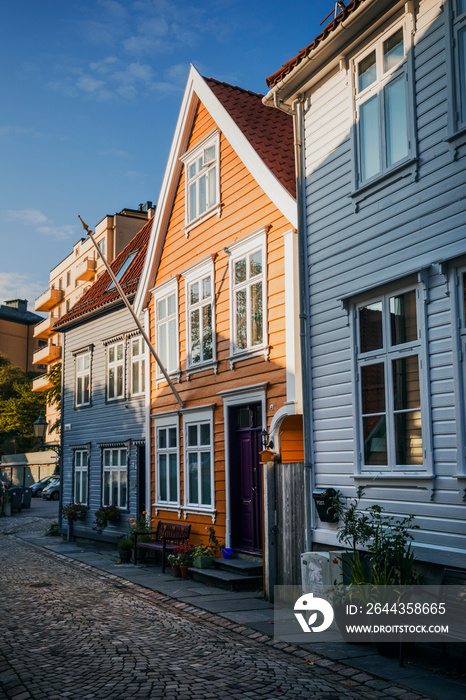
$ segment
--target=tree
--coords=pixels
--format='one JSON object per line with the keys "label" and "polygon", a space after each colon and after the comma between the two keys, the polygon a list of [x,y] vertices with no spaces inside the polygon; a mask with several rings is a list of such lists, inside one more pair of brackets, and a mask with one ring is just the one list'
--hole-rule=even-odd
{"label": "tree", "polygon": [[13,440],[17,452],[27,451],[37,447],[33,424],[41,411],[45,411],[46,398],[42,392],[32,392],[32,377],[34,373],[28,373],[13,365],[5,356],[0,353],[0,454],[4,453],[8,443]]}
{"label": "tree", "polygon": [[[61,412],[61,384],[62,366],[61,362],[59,362],[50,367],[47,377],[52,382],[52,387],[47,391],[46,396],[47,403],[50,405],[54,405],[58,412]],[[49,434],[55,430],[59,431],[61,424],[61,418],[59,417],[49,428]]]}

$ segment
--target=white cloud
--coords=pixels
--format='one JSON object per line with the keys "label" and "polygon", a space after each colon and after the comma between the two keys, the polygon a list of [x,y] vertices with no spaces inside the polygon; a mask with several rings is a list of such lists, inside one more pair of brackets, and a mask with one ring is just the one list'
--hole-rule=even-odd
{"label": "white cloud", "polygon": [[100,152],[99,155],[104,156],[108,156],[122,158],[132,158],[131,154],[126,151],[115,148],[111,148]]}
{"label": "white cloud", "polygon": [[82,75],[77,82],[77,87],[82,90],[89,93],[94,93],[105,84],[102,80],[98,80],[87,75]]}
{"label": "white cloud", "polygon": [[112,68],[118,59],[114,56],[109,56],[104,59],[100,61],[94,62],[89,64],[90,69],[100,74],[108,74],[112,69]]}
{"label": "white cloud", "polygon": [[0,272],[0,303],[2,304],[7,300],[19,298],[28,300],[28,309],[34,311],[34,301],[47,287],[47,280],[39,281],[37,277],[30,276],[22,273],[12,272]]}
{"label": "white cloud", "polygon": [[43,135],[35,129],[31,127],[11,126],[4,125],[6,126],[0,126],[0,136],[30,136],[36,138],[40,137]]}
{"label": "white cloud", "polygon": [[54,226],[56,225],[51,225],[47,226],[39,226],[37,229],[38,232],[44,235],[60,240],[68,239],[75,235],[76,226],[70,225]]}
{"label": "white cloud", "polygon": [[22,224],[36,226],[40,224],[44,224],[49,221],[47,216],[38,210],[34,209],[27,209],[23,210],[8,210],[4,212],[4,218],[6,221],[17,222]]}

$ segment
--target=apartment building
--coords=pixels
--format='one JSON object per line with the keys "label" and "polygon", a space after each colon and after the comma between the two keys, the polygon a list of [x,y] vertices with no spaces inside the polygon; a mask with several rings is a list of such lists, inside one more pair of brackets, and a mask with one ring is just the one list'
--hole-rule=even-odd
{"label": "apartment building", "polygon": [[[33,382],[33,391],[44,391],[51,388],[51,383],[47,376],[52,366],[61,361],[62,353],[61,334],[53,330],[54,324],[71,309],[74,305],[87,291],[104,270],[104,264],[97,254],[91,240],[85,236],[74,244],[72,252],[50,271],[49,288],[35,300],[35,311],[48,312],[48,316],[34,327],[34,338],[41,339],[47,343],[33,354],[33,365],[46,365],[47,371]],[[107,261],[112,262],[140,229],[144,222],[153,216],[155,209],[150,200],[136,209],[126,208],[115,214],[106,216],[96,225],[94,237]],[[48,406],[46,417],[49,426],[53,425],[59,416],[55,406]],[[47,430],[46,441],[53,443],[59,440],[58,431]]]}
{"label": "apartment building", "polygon": [[40,341],[34,336],[34,325],[41,321],[41,317],[27,310],[27,299],[12,299],[0,305],[0,351],[15,365],[26,371],[40,370],[41,368],[32,364],[33,354],[40,346]]}

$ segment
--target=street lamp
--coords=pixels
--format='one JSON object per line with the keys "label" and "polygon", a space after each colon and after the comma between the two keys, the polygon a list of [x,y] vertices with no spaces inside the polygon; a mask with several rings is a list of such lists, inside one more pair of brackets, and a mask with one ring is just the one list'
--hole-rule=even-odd
{"label": "street lamp", "polygon": [[41,411],[39,416],[37,420],[33,423],[34,431],[36,437],[38,441],[40,449],[44,448],[53,450],[56,454],[59,459],[61,451],[60,445],[56,445],[49,443],[45,444],[45,437],[48,425],[48,424]]}

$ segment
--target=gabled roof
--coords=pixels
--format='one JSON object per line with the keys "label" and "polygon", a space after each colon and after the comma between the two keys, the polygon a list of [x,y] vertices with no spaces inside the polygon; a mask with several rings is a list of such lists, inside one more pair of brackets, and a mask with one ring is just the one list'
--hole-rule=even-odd
{"label": "gabled roof", "polygon": [[155,277],[161,254],[165,235],[182,167],[181,157],[186,151],[191,130],[199,101],[203,104],[220,130],[263,191],[287,219],[293,227],[297,228],[297,210],[295,197],[294,170],[293,125],[291,116],[265,106],[261,95],[209,78],[203,78],[195,68],[191,66],[160,192],[154,220],[154,224],[139,288],[134,305],[136,313],[140,314],[147,301],[149,289]]}
{"label": "gabled roof", "polygon": [[[357,10],[359,6],[365,2],[365,0],[351,0],[335,17],[311,43],[300,51],[295,57],[283,64],[281,68],[266,79],[266,83],[268,87],[273,87],[277,84],[296,67],[315,49],[327,39],[343,22],[351,14]],[[343,4],[341,2],[340,9]]]}
{"label": "gabled roof", "polygon": [[[86,315],[106,310],[105,307],[113,307],[121,298],[115,287],[108,289],[112,281],[106,269],[90,288],[54,326],[54,330],[63,331],[75,322],[81,322]],[[146,254],[154,217],[152,217],[120,253],[110,265],[112,271],[116,274],[132,252],[138,251],[134,260],[120,281],[120,285],[127,296],[134,295],[137,290]]]}

